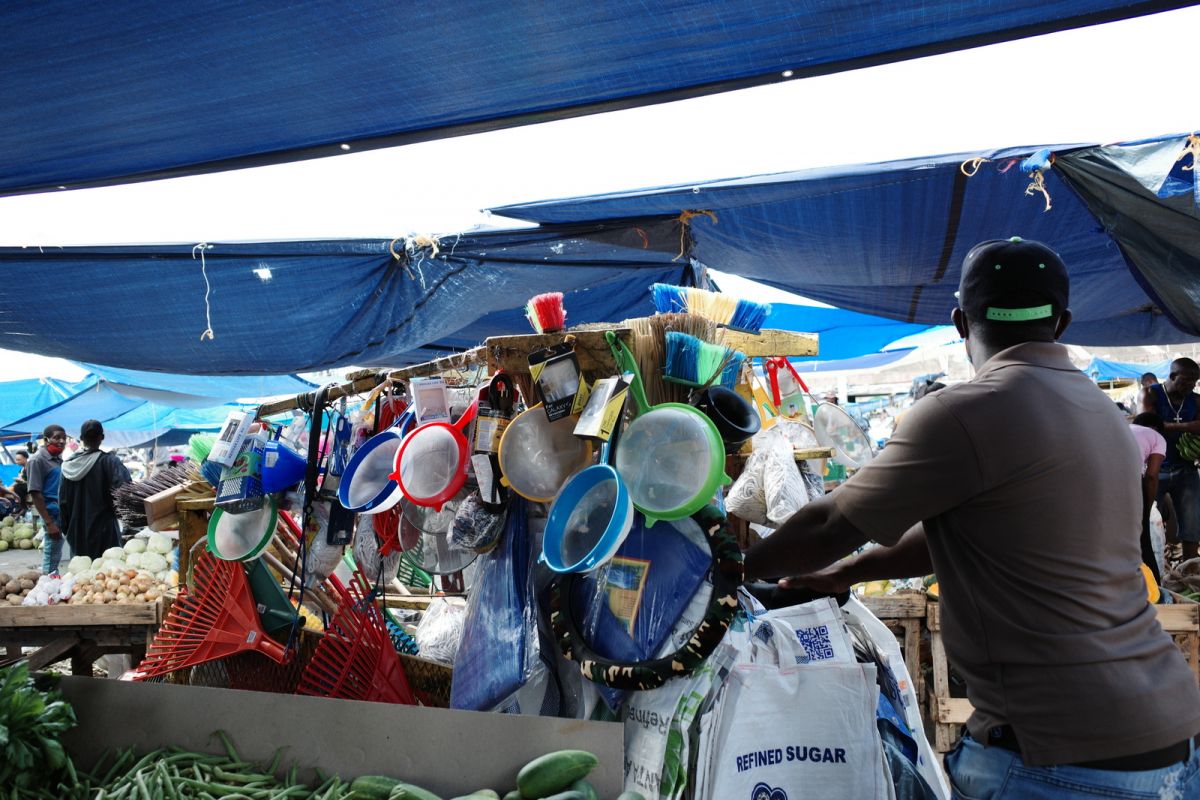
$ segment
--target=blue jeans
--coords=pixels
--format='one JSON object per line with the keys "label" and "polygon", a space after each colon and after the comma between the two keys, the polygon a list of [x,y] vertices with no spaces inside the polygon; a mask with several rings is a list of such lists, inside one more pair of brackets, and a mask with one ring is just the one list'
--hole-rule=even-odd
{"label": "blue jeans", "polygon": [[1200,751],[1193,746],[1188,760],[1162,769],[1130,772],[1094,769],[1070,766],[1034,767],[1025,765],[1018,754],[999,747],[985,747],[965,734],[957,747],[945,757],[945,766],[952,785],[952,795],[955,800],[1083,800],[1087,798],[1103,798],[1107,800],[1200,800]]}
{"label": "blue jeans", "polygon": [[58,572],[63,552],[65,537],[65,532],[62,532],[59,514],[54,510],[53,514],[56,524],[60,530],[60,536],[56,539],[51,538],[48,534],[43,534],[43,540],[42,573],[47,575]]}
{"label": "blue jeans", "polygon": [[1161,468],[1156,500],[1161,504],[1164,495],[1170,494],[1178,519],[1178,537],[1181,541],[1192,542],[1200,542],[1200,473],[1195,466],[1188,464]]}

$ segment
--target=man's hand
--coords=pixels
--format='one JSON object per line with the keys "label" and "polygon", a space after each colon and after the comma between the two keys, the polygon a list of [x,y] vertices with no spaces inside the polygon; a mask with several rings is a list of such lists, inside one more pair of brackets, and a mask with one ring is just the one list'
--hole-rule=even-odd
{"label": "man's hand", "polygon": [[58,539],[62,538],[62,533],[60,528],[55,522],[50,522],[46,524],[46,537],[54,539]]}
{"label": "man's hand", "polygon": [[779,583],[782,588],[790,589],[805,588],[825,594],[834,595],[848,590],[854,582],[846,573],[844,567],[847,562],[842,561],[818,571],[798,576],[781,579]]}

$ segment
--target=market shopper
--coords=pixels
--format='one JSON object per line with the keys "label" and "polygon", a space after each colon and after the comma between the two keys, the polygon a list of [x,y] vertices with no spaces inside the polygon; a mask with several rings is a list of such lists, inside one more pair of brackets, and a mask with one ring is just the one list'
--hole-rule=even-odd
{"label": "market shopper", "polygon": [[59,495],[62,460],[61,456],[68,440],[64,428],[58,425],[48,425],[43,432],[44,445],[29,460],[26,466],[29,499],[43,522],[45,531],[44,536],[42,570],[44,574],[57,574],[62,555],[63,536],[60,522]]}
{"label": "market shopper", "polygon": [[1141,411],[1156,413],[1164,422],[1164,436],[1167,441],[1167,454],[1161,469],[1157,497],[1160,503],[1164,495],[1170,494],[1177,515],[1178,537],[1182,544],[1184,560],[1194,558],[1200,553],[1200,474],[1194,460],[1183,456],[1177,448],[1182,434],[1200,434],[1197,396],[1194,390],[1200,377],[1200,366],[1191,358],[1179,358],[1171,363],[1168,380],[1162,384],[1153,384],[1144,389],[1141,396]]}
{"label": "market shopper", "polygon": [[1142,524],[1140,541],[1143,561],[1151,571],[1156,582],[1161,583],[1161,574],[1154,550],[1150,533],[1150,514],[1156,498],[1161,465],[1165,458],[1167,445],[1163,435],[1164,429],[1162,419],[1154,412],[1144,412],[1133,418],[1130,428],[1139,449],[1139,468],[1141,472],[1142,502]]}
{"label": "market shopper", "polygon": [[28,491],[27,472],[28,452],[22,449],[16,451],[13,455],[14,463],[22,468],[9,488],[18,501],[15,512],[18,516],[24,515],[28,505]]}
{"label": "market shopper", "polygon": [[79,438],[84,448],[62,464],[62,481],[60,487],[60,501],[62,528],[71,547],[72,555],[85,555],[96,560],[106,549],[120,545],[120,527],[113,498],[114,490],[131,480],[130,473],[117,455],[99,449],[104,438],[103,425],[97,420],[87,420],[81,427]]}
{"label": "market shopper", "polygon": [[[1015,239],[983,242],[964,258],[958,308],[951,314],[977,375],[915,403],[904,424],[878,457],[828,496],[808,504],[746,555],[747,577],[803,576],[793,582],[834,592],[864,580],[938,574],[943,637],[951,661],[964,678],[974,710],[962,739],[945,760],[958,797],[1004,799],[1120,797],[1200,798],[1200,691],[1184,658],[1159,625],[1139,573],[1136,537],[1141,509],[1136,445],[1116,407],[1070,360],[1057,340],[1069,323],[1067,271],[1060,258],[1043,244]],[[883,545],[828,567],[871,539]]]}

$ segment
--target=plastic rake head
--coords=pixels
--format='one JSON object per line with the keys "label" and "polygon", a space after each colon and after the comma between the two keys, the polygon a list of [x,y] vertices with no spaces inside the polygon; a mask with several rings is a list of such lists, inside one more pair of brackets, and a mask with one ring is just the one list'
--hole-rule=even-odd
{"label": "plastic rake head", "polygon": [[371,600],[365,580],[356,572],[348,589],[338,584],[333,585],[339,597],[338,612],[333,617],[296,690],[296,694],[414,705],[416,701],[381,613]]}
{"label": "plastic rake head", "polygon": [[256,651],[279,663],[285,663],[289,655],[287,648],[268,637],[262,629],[254,598],[241,563],[221,560],[201,550],[194,567],[194,590],[189,592],[183,586],[142,662],[131,674],[134,680],[163,675],[196,665],[250,651]]}

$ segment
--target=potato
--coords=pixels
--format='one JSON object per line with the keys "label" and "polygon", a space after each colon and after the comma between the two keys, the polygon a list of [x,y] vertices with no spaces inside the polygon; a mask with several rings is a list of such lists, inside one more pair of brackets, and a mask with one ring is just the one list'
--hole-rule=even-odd
{"label": "potato", "polygon": [[5,584],[4,589],[5,593],[9,595],[20,593],[21,587],[17,580],[10,580]]}
{"label": "potato", "polygon": [[36,581],[23,578],[18,581],[21,590],[26,591],[31,590],[36,586]]}
{"label": "potato", "polygon": [[41,572],[34,570],[27,571],[18,576],[18,580],[29,580],[36,584],[37,580],[41,577]]}
{"label": "potato", "polygon": [[6,584],[10,581],[14,579],[12,577],[6,573],[0,573],[0,586]]}
{"label": "potato", "polygon": [[22,596],[18,594],[10,594],[6,599],[9,604],[13,606],[17,606],[21,604],[23,600]]}

